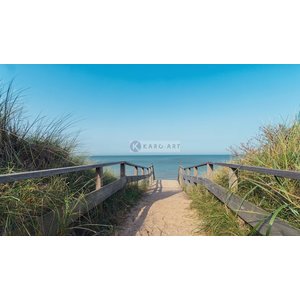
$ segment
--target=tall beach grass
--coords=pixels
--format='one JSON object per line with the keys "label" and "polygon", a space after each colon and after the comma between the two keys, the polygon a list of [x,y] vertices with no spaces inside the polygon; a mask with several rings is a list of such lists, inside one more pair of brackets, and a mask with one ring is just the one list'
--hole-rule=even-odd
{"label": "tall beach grass", "polygon": [[[106,228],[110,227],[110,231],[116,225],[111,216],[111,211],[117,212],[116,197],[120,197],[126,205],[139,197],[142,187],[134,185],[127,189],[128,193],[119,193],[114,199],[105,201],[104,207],[109,206],[106,210],[96,208],[86,216],[84,216],[74,224],[66,226],[65,221],[70,203],[74,201],[84,201],[84,195],[95,189],[95,171],[85,171],[37,179],[27,180],[5,184],[0,184],[0,235],[38,235],[42,233],[38,220],[43,214],[62,209],[67,213],[62,217],[57,235],[72,235],[78,233],[80,228],[86,228],[79,233],[94,234],[98,231],[109,233]],[[7,85],[3,84],[0,87],[0,174],[70,166],[83,164],[87,163],[84,158],[75,155],[77,144],[77,134],[71,133],[72,120],[69,115],[49,122],[45,117],[38,117],[31,121],[26,117],[21,100],[22,91],[15,90],[12,83]],[[116,179],[111,173],[106,171],[104,175],[104,185]],[[120,211],[123,211],[123,207],[119,206]],[[95,217],[100,216],[101,220]]]}
{"label": "tall beach grass", "polygon": [[[300,171],[300,121],[298,115],[292,122],[283,122],[279,124],[265,126],[261,127],[258,135],[247,143],[231,149],[234,157],[232,163],[278,169]],[[300,228],[300,184],[299,180],[286,179],[258,173],[245,171],[239,171],[238,195],[264,209],[271,214],[276,214],[276,216],[285,220],[295,227]],[[214,233],[214,221],[220,211],[215,213],[213,208],[216,204],[217,199],[209,193],[198,193],[194,188],[190,191],[193,201],[193,205],[197,207],[200,213],[206,210],[210,210],[210,214],[204,215],[206,227],[211,228]],[[213,181],[228,189],[229,181],[228,168],[219,168],[213,172]],[[237,230],[233,234],[245,234],[249,231]],[[228,222],[230,223],[225,231],[229,233],[232,227],[232,222]],[[240,220],[236,217],[236,225],[240,225]],[[223,214],[225,214],[226,207],[222,204]],[[198,204],[200,197],[204,203]]]}

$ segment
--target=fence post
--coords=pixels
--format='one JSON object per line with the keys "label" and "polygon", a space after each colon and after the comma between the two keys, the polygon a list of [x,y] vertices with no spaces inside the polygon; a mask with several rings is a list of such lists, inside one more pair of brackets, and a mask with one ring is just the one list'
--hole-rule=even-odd
{"label": "fence post", "polygon": [[208,178],[212,178],[213,172],[213,164],[209,164],[208,162],[207,167],[207,176]]}
{"label": "fence post", "polygon": [[229,189],[233,192],[237,192],[238,188],[238,169],[234,168],[229,168]]}
{"label": "fence post", "polygon": [[197,177],[198,177],[198,167],[194,167],[194,176]]}
{"label": "fence post", "polygon": [[[148,166],[146,169],[146,174],[149,175],[150,173],[150,169]],[[148,176],[147,179],[148,184],[150,184],[150,176]]]}
{"label": "fence post", "polygon": [[150,183],[152,184],[154,180],[154,173],[153,166],[152,164],[149,168],[149,170],[150,174],[151,174],[149,178],[150,178]]}
{"label": "fence post", "polygon": [[[144,177],[145,173],[145,169],[143,166],[141,169],[141,173]],[[143,180],[140,182],[144,183],[145,181],[145,179],[141,179]]]}
{"label": "fence post", "polygon": [[151,164],[151,181],[153,184],[154,178],[153,179],[154,176],[153,171],[153,167]]}
{"label": "fence post", "polygon": [[103,167],[97,167],[96,170],[96,190],[98,190],[102,187],[103,183]]}
{"label": "fence post", "polygon": [[181,166],[179,166],[178,171],[178,179],[177,177],[179,185],[181,186]]}
{"label": "fence post", "polygon": [[148,176],[149,184],[151,184],[151,167],[148,167],[148,171],[149,177]]}
{"label": "fence post", "polygon": [[180,175],[182,183],[183,184],[185,184],[185,181],[183,177],[185,175],[187,175],[186,170],[182,167],[180,171]]}
{"label": "fence post", "polygon": [[120,166],[120,177],[125,177],[125,163],[121,163]]}

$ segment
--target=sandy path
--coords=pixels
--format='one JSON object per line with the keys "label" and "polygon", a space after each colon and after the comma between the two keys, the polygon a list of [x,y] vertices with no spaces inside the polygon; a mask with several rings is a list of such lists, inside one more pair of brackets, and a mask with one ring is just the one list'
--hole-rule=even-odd
{"label": "sandy path", "polygon": [[175,236],[202,235],[198,232],[199,222],[195,214],[190,208],[190,201],[187,196],[182,190],[176,180],[155,180],[143,198],[136,207],[133,208],[122,228],[119,230],[118,235],[127,236],[132,236],[136,235],[141,236],[158,236],[162,235],[167,236]]}

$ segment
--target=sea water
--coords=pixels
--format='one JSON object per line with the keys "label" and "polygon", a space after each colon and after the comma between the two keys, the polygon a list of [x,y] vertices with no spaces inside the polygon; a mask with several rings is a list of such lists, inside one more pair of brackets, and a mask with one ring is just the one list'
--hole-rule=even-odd
{"label": "sea water", "polygon": [[[129,155],[127,156],[90,156],[89,160],[94,163],[102,163],[118,161],[128,161],[128,162],[147,167],[147,166],[154,165],[155,175],[156,179],[177,179],[178,171],[179,166],[187,167],[208,162],[226,162],[231,159],[231,155]],[[105,167],[104,170],[108,169],[115,174],[113,175],[119,176],[120,168],[117,164],[117,166]],[[126,175],[133,175],[133,167],[126,166]],[[206,172],[206,167],[202,167],[197,170],[199,174]],[[141,174],[140,170],[138,174]]]}

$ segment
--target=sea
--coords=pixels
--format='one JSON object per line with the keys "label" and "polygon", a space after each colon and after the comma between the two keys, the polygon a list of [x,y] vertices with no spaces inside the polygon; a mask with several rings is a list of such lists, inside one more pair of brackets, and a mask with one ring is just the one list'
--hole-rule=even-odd
{"label": "sea", "polygon": [[[102,163],[118,161],[128,161],[128,162],[147,167],[153,164],[154,165],[155,175],[156,179],[177,179],[178,171],[179,166],[187,167],[208,162],[226,162],[231,159],[231,155],[128,155],[126,156],[88,156],[89,160],[93,163]],[[118,177],[120,172],[120,166],[111,166],[103,168],[110,170],[114,175]],[[126,175],[133,175],[134,168],[126,165]],[[199,174],[206,172],[206,167],[202,167],[198,169]]]}

